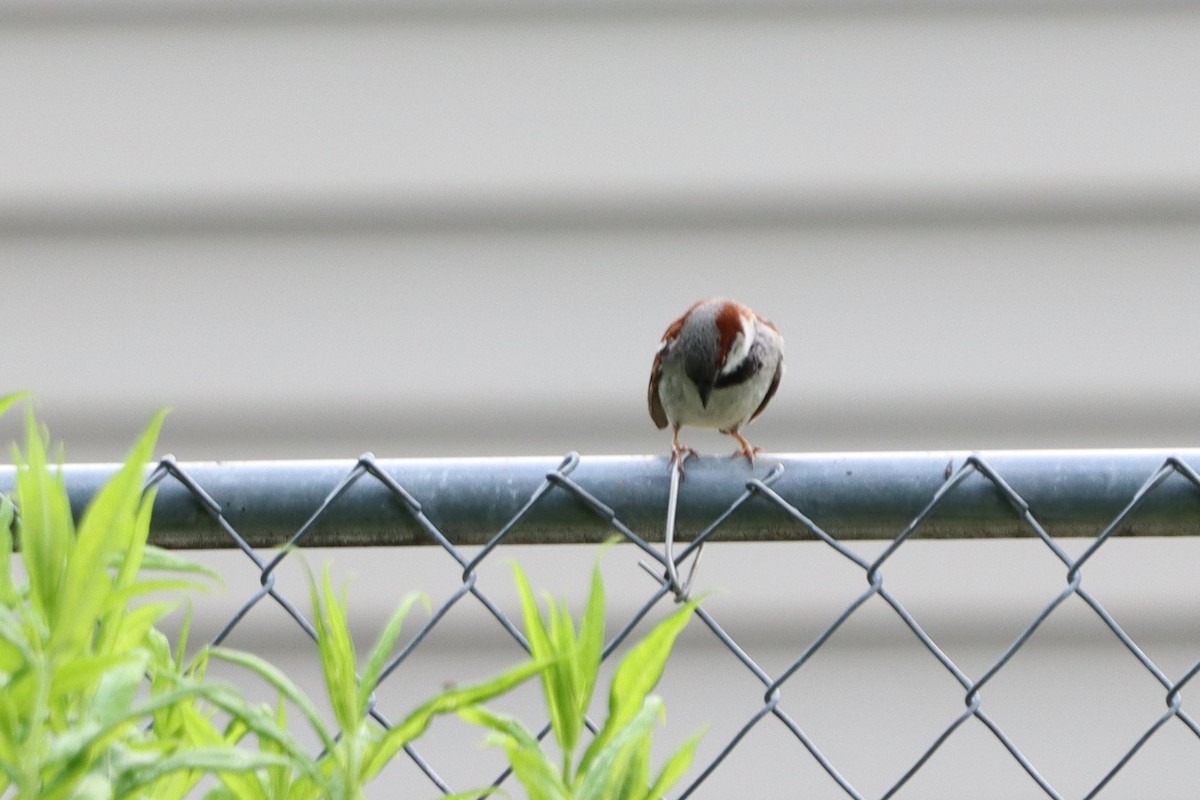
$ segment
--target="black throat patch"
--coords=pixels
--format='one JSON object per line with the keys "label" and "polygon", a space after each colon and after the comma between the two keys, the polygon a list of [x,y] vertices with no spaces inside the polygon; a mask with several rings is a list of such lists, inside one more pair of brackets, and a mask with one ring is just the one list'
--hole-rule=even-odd
{"label": "black throat patch", "polygon": [[759,373],[763,365],[759,356],[753,348],[748,355],[734,371],[727,373],[718,373],[713,384],[714,388],[723,388],[738,385],[744,383]]}

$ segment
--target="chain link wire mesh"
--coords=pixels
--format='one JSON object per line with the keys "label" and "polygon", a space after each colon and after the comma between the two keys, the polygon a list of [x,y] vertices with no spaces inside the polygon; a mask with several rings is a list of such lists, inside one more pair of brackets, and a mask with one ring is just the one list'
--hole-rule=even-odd
{"label": "chain link wire mesh", "polygon": [[[1027,501],[987,459],[972,455],[948,463],[941,483],[913,518],[893,533],[884,548],[869,558],[843,537],[833,536],[807,514],[803,490],[784,495],[776,488],[785,470],[782,462],[748,481],[731,470],[727,479],[743,484],[736,496],[671,557],[678,567],[697,555],[702,544],[739,523],[739,511],[749,504],[766,504],[775,518],[776,538],[815,538],[864,579],[865,587],[780,669],[767,671],[702,602],[695,615],[718,647],[727,650],[762,690],[755,707],[704,763],[694,764],[688,780],[674,797],[703,797],[706,784],[716,772],[729,767],[730,758],[772,717],[846,797],[895,797],[971,718],[982,724],[1045,797],[1072,797],[1057,788],[992,714],[984,700],[984,691],[1070,597],[1079,599],[1160,688],[1164,709],[1128,742],[1119,756],[1082,797],[1097,797],[1162,729],[1174,721],[1200,740],[1200,722],[1183,707],[1183,690],[1200,670],[1200,659],[1173,676],[1156,664],[1083,582],[1085,567],[1114,536],[1127,531],[1132,516],[1175,476],[1186,482],[1188,494],[1200,493],[1200,475],[1183,459],[1170,455],[1148,474],[1115,515],[1098,528],[1081,554],[1071,557]],[[639,549],[654,580],[652,589],[608,641],[604,654],[609,657],[659,605],[669,608],[679,588],[672,585],[667,551],[639,533],[612,509],[621,498],[599,496],[574,476],[581,459],[573,452],[548,471],[533,491],[518,500],[519,510],[496,528],[477,551],[470,554],[426,512],[426,499],[413,494],[371,455],[364,455],[336,481],[279,550],[252,546],[189,467],[167,456],[148,474],[147,487],[173,483],[184,489],[195,507],[243,554],[260,584],[211,640],[220,645],[261,603],[275,602],[308,637],[316,638],[313,624],[277,581],[280,566],[337,507],[353,486],[367,481],[383,488],[393,504],[389,512],[416,523],[428,545],[442,551],[462,572],[457,588],[435,605],[429,617],[392,658],[375,688],[394,680],[447,614],[461,602],[478,602],[506,635],[527,651],[528,646],[519,626],[479,584],[480,568],[505,545],[540,506],[565,497],[582,508],[609,533]],[[965,482],[981,480],[1004,502],[1012,519],[1044,545],[1065,570],[1065,584],[1038,601],[1038,607],[1013,640],[983,669],[972,674],[951,658],[885,581],[885,569],[905,543],[923,534],[934,514],[962,492]],[[846,777],[846,763],[837,763],[789,702],[788,693],[798,674],[871,599],[880,600],[960,688],[963,709],[920,746],[918,756],[897,773],[882,792],[869,794]],[[421,751],[419,742],[406,748],[407,755],[439,792],[459,791]],[[385,709],[376,707],[371,714],[382,727],[391,725]],[[1200,524],[1200,502],[1191,511],[1190,527]],[[251,491],[242,501],[267,500]],[[501,772],[494,779],[503,787],[509,775]]]}

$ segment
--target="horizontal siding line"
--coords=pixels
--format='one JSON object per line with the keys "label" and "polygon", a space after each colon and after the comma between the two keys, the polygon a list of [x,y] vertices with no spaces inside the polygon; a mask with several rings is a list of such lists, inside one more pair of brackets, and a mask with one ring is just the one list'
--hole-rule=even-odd
{"label": "horizontal siding line", "polygon": [[[1006,608],[1004,602],[966,605],[947,603],[940,610],[917,612],[918,622],[928,631],[935,631],[940,645],[967,649],[986,648],[998,654],[1029,622],[1032,614]],[[722,599],[733,597],[739,601],[735,609],[724,608],[713,614],[727,630],[736,630],[739,643],[759,649],[776,647],[797,652],[808,642],[781,641],[780,607],[794,598],[741,599],[752,590],[749,585],[721,587]],[[1126,630],[1138,631],[1138,642],[1144,646],[1169,646],[1194,636],[1194,626],[1172,601],[1182,602],[1182,598],[1158,599],[1123,611],[1119,621]],[[851,658],[858,650],[879,651],[916,644],[912,633],[896,615],[859,614],[853,618],[855,623],[839,630],[831,651]],[[1098,623],[1075,627],[1066,623],[1070,616],[1059,611],[1058,623],[1038,632],[1038,648],[1094,648],[1110,658],[1119,646],[1118,640]],[[503,634],[493,619],[474,614],[438,628],[438,647],[465,651],[494,649]],[[298,651],[297,641],[281,635],[277,616],[251,613],[239,624],[238,635],[262,648],[257,652],[289,653]],[[352,624],[367,632],[381,630],[395,609],[392,597],[377,598],[364,592],[356,601]],[[215,629],[232,614],[224,609],[211,610],[198,603],[193,612],[193,629]],[[699,637],[679,643],[687,651],[726,650],[713,637]],[[620,602],[614,594],[606,614],[612,619],[628,619],[636,610],[631,603]],[[998,599],[1011,604],[1026,598],[1017,589]],[[831,619],[837,611],[805,609],[817,619]],[[1101,596],[1102,602],[1111,604],[1111,591]],[[911,598],[900,593],[901,602],[911,603]],[[628,588],[638,590],[639,584],[630,582]],[[815,636],[815,625],[807,633]]]}
{"label": "horizontal siding line", "polygon": [[297,196],[166,197],[34,199],[0,196],[0,237],[117,234],[385,233],[389,232],[631,230],[711,228],[757,228],[985,225],[1010,226],[1200,224],[1200,186],[1196,187],[1102,190],[1057,188],[1004,191],[904,191],[836,193],[804,192],[611,193],[476,193],[439,197],[320,194]]}
{"label": "horizontal siding line", "polygon": [[1197,13],[1195,0],[705,0],[580,0],[572,3],[555,0],[363,0],[353,3],[321,0],[119,0],[99,4],[88,0],[0,0],[0,25],[125,27],[138,24],[221,25],[242,26],[260,24],[353,24],[411,20],[477,21],[523,19],[539,20],[670,19],[784,17],[821,17],[1022,16],[1053,17],[1122,14]]}
{"label": "horizontal siding line", "polygon": [[[385,390],[351,399],[332,397],[306,401],[303,380],[281,380],[280,399],[243,395],[176,402],[161,441],[183,460],[336,457],[354,458],[365,449],[384,456],[561,455],[574,448],[583,453],[666,453],[669,436],[653,428],[641,399],[622,388],[590,402],[572,395],[566,404],[503,402],[483,409],[470,401],[388,395]],[[920,392],[888,397],[820,392],[796,384],[784,388],[803,395],[756,423],[753,439],[769,449],[822,451],[869,448],[879,450],[950,450],[1043,447],[1177,447],[1195,445],[1200,412],[1188,387],[1155,386],[1152,399],[1134,395],[1111,397],[1095,392],[1046,389],[1025,392],[1023,397],[992,397],[978,392],[940,393]],[[130,398],[85,398],[82,393],[47,393],[41,405],[54,437],[67,443],[67,454],[73,461],[118,459],[149,419],[158,401]],[[194,397],[197,392],[167,387],[158,396]],[[19,436],[20,421],[6,424],[10,442]],[[723,443],[705,442],[713,454],[729,452]]]}

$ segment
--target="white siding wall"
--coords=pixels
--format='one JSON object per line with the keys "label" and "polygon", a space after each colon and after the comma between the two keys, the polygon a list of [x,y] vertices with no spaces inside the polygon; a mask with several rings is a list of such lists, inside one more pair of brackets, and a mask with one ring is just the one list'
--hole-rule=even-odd
{"label": "white siding wall", "polygon": [[[229,457],[279,452],[335,456],[367,442],[378,451],[645,450],[661,444],[644,420],[642,388],[651,350],[665,323],[697,296],[727,292],[759,306],[788,334],[791,376],[763,430],[776,449],[1138,443],[1175,444],[1196,426],[1200,372],[1192,368],[1200,236],[1199,12],[1187,4],[982,4],[935,3],[645,5],[488,3],[336,5],[128,3],[109,13],[87,3],[3,3],[0,18],[0,236],[12,324],[41,328],[36,344],[7,348],[6,379],[37,390],[83,457],[103,457],[114,445],[104,421],[120,418],[128,429],[162,402],[179,409],[166,440],[184,454]],[[333,435],[294,436],[280,403]],[[465,416],[467,440],[450,441]]]}

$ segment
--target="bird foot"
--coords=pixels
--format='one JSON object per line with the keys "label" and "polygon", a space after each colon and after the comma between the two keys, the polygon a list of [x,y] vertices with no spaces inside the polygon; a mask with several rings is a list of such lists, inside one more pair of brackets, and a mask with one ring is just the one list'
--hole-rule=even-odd
{"label": "bird foot", "polygon": [[699,458],[699,453],[694,449],[682,444],[679,440],[679,434],[680,430],[678,424],[674,428],[671,443],[671,455],[668,465],[668,469],[673,469],[677,463],[681,478],[684,473],[684,466],[687,459],[691,457]]}
{"label": "bird foot", "polygon": [[755,458],[757,454],[763,452],[763,448],[755,446],[746,445],[735,451],[732,455],[732,458],[745,457],[752,467],[755,462]]}
{"label": "bird foot", "polygon": [[747,459],[748,463],[752,466],[754,465],[756,454],[763,452],[763,448],[752,445],[736,431],[728,431],[728,433],[736,439],[740,446],[733,454],[733,458],[743,457]]}
{"label": "bird foot", "polygon": [[685,462],[690,458],[699,458],[699,454],[697,450],[683,445],[675,444],[672,447],[671,456],[667,466],[671,468],[677,463],[682,477],[684,473]]}

